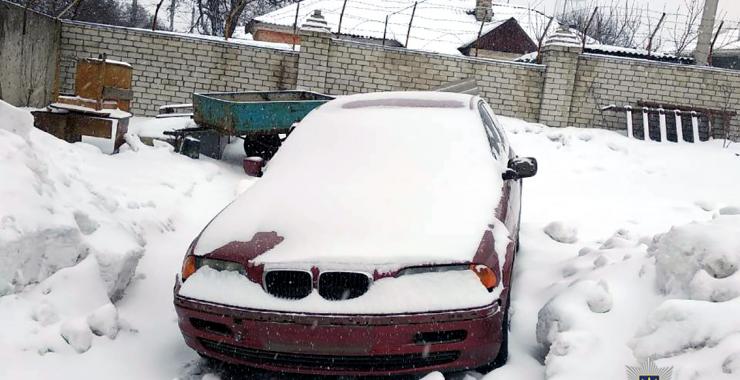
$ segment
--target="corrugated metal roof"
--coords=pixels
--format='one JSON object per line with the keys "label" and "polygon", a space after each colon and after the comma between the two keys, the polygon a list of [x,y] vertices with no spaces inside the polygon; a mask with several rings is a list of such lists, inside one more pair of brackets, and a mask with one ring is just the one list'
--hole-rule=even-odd
{"label": "corrugated metal roof", "polygon": [[[649,52],[645,49],[628,48],[619,46],[600,44],[586,44],[584,52],[594,54],[610,55],[614,56],[636,58],[658,61],[688,64],[693,64],[695,60],[691,57],[683,56],[679,56],[672,54],[657,52]],[[537,52],[533,52],[522,56],[515,60],[519,62],[535,62],[537,57]]]}

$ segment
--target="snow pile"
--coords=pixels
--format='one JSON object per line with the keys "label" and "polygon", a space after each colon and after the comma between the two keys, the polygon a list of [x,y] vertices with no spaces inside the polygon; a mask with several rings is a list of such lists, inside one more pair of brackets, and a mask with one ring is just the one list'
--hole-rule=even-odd
{"label": "snow pile", "polygon": [[[583,247],[576,257],[567,260],[562,273],[569,281],[557,281],[552,285],[554,294],[539,311],[535,339],[546,351],[545,372],[548,379],[585,379],[599,377],[635,360],[666,359],[657,364],[674,366],[679,379],[734,370],[740,346],[740,320],[736,317],[740,311],[740,283],[737,268],[740,261],[740,216],[716,216],[713,220],[672,227],[668,232],[655,235],[649,247],[644,239],[627,230],[619,230],[597,248]],[[702,355],[713,358],[715,363],[694,362],[685,358]]]}
{"label": "snow pile", "polygon": [[563,222],[557,221],[549,224],[544,228],[544,232],[554,240],[558,242],[563,243],[571,244],[577,242],[577,228],[574,226],[565,223]]}
{"label": "snow pile", "polygon": [[[740,322],[737,318],[740,292],[737,270],[740,260],[740,218],[735,211],[740,202],[740,164],[737,145],[724,150],[720,141],[697,144],[663,144],[631,140],[614,132],[568,128],[558,129],[503,118],[517,154],[538,157],[540,173],[524,184],[521,247],[515,266],[514,283],[527,285],[513,288],[510,364],[485,376],[486,380],[502,379],[531,372],[532,363],[543,363],[541,378],[556,379],[624,378],[625,365],[634,366],[649,357],[660,367],[673,367],[673,380],[706,378],[735,379],[740,373]],[[558,240],[570,240],[564,219],[578,221],[575,243],[563,244]]]}
{"label": "snow pile", "polygon": [[4,181],[0,185],[0,197],[3,206],[0,221],[0,283],[7,290],[13,287],[19,288],[43,280],[61,268],[72,266],[91,254],[96,256],[108,295],[114,300],[119,298],[133,275],[137,263],[143,252],[143,240],[140,229],[133,225],[122,222],[119,217],[120,202],[111,195],[115,190],[106,186],[98,187],[81,171],[80,164],[87,160],[105,160],[94,148],[83,144],[73,147],[32,127],[33,120],[29,113],[0,102],[0,146],[0,170],[4,175]]}
{"label": "snow pile", "polygon": [[[705,301],[696,301],[681,299],[667,300],[650,313],[646,322],[637,332],[636,337],[629,343],[637,357],[643,359],[649,357],[654,359],[678,356],[685,353],[719,345],[725,339],[734,335],[740,334],[740,318],[736,317],[740,314],[740,299],[736,298],[730,301],[714,303]],[[735,351],[740,347],[734,347]]]}
{"label": "snow pile", "polygon": [[[740,215],[720,215],[709,221],[674,227],[668,232],[657,236],[650,250],[655,254],[656,268],[656,283],[659,290],[671,297],[681,298],[667,300],[652,311],[630,344],[637,358],[675,358],[691,352],[709,349],[716,351],[712,355],[724,356],[724,362],[733,362],[734,355],[740,352],[740,345],[723,343],[737,342],[740,331],[740,319],[736,317],[740,312],[740,274],[738,270],[740,259]],[[723,349],[719,346],[729,346]]]}
{"label": "snow pile", "polygon": [[651,250],[656,255],[657,283],[660,290],[671,296],[716,302],[728,301],[740,295],[740,228],[740,215],[721,215],[708,222],[698,223],[675,227],[665,234],[657,236]]}
{"label": "snow pile", "polygon": [[[113,156],[102,154],[99,149],[84,143],[69,144],[34,128],[31,114],[0,101],[0,274],[0,357],[29,351],[36,354],[86,352],[98,341],[115,339],[121,331],[133,331],[119,316],[117,302],[123,298],[152,237],[173,231],[175,227],[174,217],[193,195],[197,185],[209,183],[223,172],[223,165],[206,160],[192,160],[174,153],[171,148],[139,146],[136,152],[124,146],[121,153]],[[219,194],[217,204],[208,209],[207,219],[224,204]],[[235,197],[237,188],[233,186],[226,190],[230,198]],[[184,252],[184,247],[171,253],[179,260]],[[169,283],[174,268],[166,275]]]}
{"label": "snow pile", "polygon": [[[740,252],[740,216],[716,216],[713,220],[672,227],[669,231],[647,239],[629,230],[620,229],[596,248],[586,246],[579,250],[577,256],[564,260],[560,278],[549,284],[551,297],[538,312],[536,339],[545,351],[545,374],[548,379],[588,379],[618,372],[619,368],[647,358],[666,360],[657,362],[661,366],[673,366],[679,379],[705,376],[711,373],[734,371],[740,347],[740,320],[736,317],[740,311],[740,282],[736,273]],[[715,362],[696,362],[687,359],[696,356],[711,357]]]}
{"label": "snow pile", "polygon": [[90,349],[94,335],[105,335],[112,339],[116,336],[99,333],[119,329],[118,320],[110,316],[117,311],[111,302],[101,277],[100,267],[94,255],[90,255],[76,265],[61,269],[39,284],[28,288],[22,294],[0,297],[0,311],[13,329],[0,328],[0,353],[4,345],[35,352],[41,355],[51,352],[64,352],[71,349],[80,354]]}

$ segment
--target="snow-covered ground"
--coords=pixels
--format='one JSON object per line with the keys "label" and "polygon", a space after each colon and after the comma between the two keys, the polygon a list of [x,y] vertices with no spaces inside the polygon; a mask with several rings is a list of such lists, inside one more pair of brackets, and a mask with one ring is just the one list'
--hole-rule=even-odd
{"label": "snow-covered ground", "polygon": [[[504,118],[512,144],[520,155],[538,157],[540,170],[536,177],[524,181],[522,248],[517,257],[513,289],[509,364],[487,375],[470,372],[447,377],[498,379],[626,379],[625,367],[650,357],[661,367],[673,366],[673,379],[740,379],[740,226],[740,150],[736,144],[724,150],[720,141],[697,144],[661,144],[630,140],[618,133],[588,129],[556,129]],[[182,342],[172,304],[172,286],[186,247],[210,218],[255,180],[244,175],[238,161],[192,160],[174,153],[167,145],[124,147],[118,155],[106,156],[87,144],[67,144],[32,128],[31,114],[0,102],[0,359],[0,379],[194,379],[239,378],[232,370],[209,367]],[[157,130],[157,123],[178,123],[171,120],[135,119],[132,130]],[[429,374],[429,380],[443,377],[439,374]]]}

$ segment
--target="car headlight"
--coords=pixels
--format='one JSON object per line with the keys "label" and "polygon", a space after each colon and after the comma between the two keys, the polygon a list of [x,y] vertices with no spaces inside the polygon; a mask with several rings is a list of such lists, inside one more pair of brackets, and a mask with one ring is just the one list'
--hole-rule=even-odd
{"label": "car headlight", "polygon": [[201,267],[206,266],[218,271],[233,271],[242,274],[246,274],[246,270],[242,264],[230,261],[206,258],[193,255],[187,255],[183,263],[181,276],[183,281],[184,281]]}
{"label": "car headlight", "polygon": [[457,271],[470,270],[476,274],[485,288],[491,291],[498,285],[498,279],[495,272],[487,266],[482,264],[452,264],[450,265],[444,265],[422,266],[404,268],[397,272],[396,277],[425,273],[436,273],[452,271]]}

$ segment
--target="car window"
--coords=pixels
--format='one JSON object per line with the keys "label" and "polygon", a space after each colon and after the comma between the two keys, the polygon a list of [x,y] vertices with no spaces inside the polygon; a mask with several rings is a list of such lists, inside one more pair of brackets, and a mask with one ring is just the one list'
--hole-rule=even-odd
{"label": "car window", "polygon": [[507,137],[504,131],[503,126],[497,116],[491,111],[489,106],[486,105],[486,109],[487,109],[490,115],[492,115],[493,125],[494,123],[495,131],[499,133],[501,143],[504,151],[508,151],[509,145]]}
{"label": "car window", "polygon": [[502,139],[500,134],[497,129],[493,119],[490,114],[486,110],[484,104],[485,104],[482,100],[479,104],[479,110],[482,121],[484,125],[486,134],[488,138],[489,143],[493,156],[498,159],[501,155],[503,150]]}
{"label": "car window", "polygon": [[485,111],[491,116],[493,123],[494,127],[494,131],[497,133],[500,138],[501,145],[504,152],[508,152],[509,146],[508,140],[502,124],[499,119],[490,107],[485,101],[480,101],[483,105]]}

